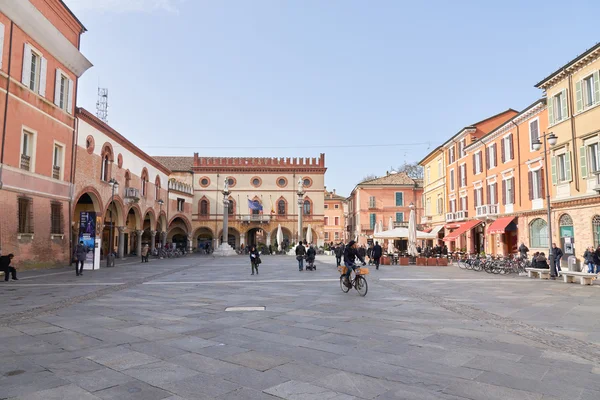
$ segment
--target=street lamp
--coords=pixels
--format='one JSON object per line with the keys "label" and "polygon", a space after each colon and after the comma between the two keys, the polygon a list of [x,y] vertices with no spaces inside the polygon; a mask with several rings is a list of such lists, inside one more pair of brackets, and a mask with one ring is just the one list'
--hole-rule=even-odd
{"label": "street lamp", "polygon": [[553,280],[557,275],[557,271],[552,249],[552,225],[551,216],[550,193],[550,183],[548,180],[548,171],[547,142],[552,148],[558,141],[558,137],[551,132],[548,134],[544,134],[533,142],[532,146],[535,151],[540,151],[542,143],[539,138],[543,139],[544,151],[544,156],[543,154],[546,186],[546,196],[547,216],[548,236],[549,244],[548,242],[549,249],[548,258],[550,261],[550,275]]}
{"label": "street lamp", "polygon": [[297,193],[298,198],[297,202],[298,206],[298,238],[297,245],[302,239],[302,217],[304,200],[303,197],[305,193],[303,186],[303,181],[301,177],[298,182],[298,186]]}
{"label": "street lamp", "polygon": [[[162,212],[162,206],[164,205],[164,201],[161,199],[160,198],[157,202],[159,205],[159,220],[160,220]],[[162,248],[162,234],[163,236],[162,230],[161,230],[159,244],[161,245],[158,247]],[[166,228],[167,227],[163,227],[161,222],[161,229]]]}
{"label": "street lamp", "polygon": [[110,267],[114,266],[113,246],[114,234],[114,224],[113,220],[112,207],[114,207],[114,201],[115,191],[118,191],[119,185],[117,181],[112,177],[109,182],[108,182],[112,189],[111,203],[110,216],[111,219],[110,224],[109,251],[107,258],[107,267]]}

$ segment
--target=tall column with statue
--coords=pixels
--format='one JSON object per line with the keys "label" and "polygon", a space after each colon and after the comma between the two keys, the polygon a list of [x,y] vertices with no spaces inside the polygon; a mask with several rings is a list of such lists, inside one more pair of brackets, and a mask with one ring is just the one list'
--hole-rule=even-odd
{"label": "tall column with statue", "polygon": [[232,256],[237,254],[233,248],[229,245],[228,240],[228,222],[229,214],[228,210],[229,204],[229,197],[230,193],[228,178],[225,179],[224,187],[222,192],[223,196],[223,226],[222,241],[219,247],[212,253],[216,256]]}

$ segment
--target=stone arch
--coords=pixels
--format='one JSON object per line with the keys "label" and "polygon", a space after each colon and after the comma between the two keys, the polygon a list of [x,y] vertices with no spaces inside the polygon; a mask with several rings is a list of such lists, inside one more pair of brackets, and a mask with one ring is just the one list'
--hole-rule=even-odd
{"label": "stone arch", "polygon": [[[240,233],[237,229],[232,227],[228,227],[229,240],[228,241],[231,246],[237,250],[240,246]],[[218,242],[221,243],[222,241],[223,231],[222,228],[219,232],[218,238]]]}
{"label": "stone arch", "polygon": [[125,206],[123,200],[116,194],[112,202],[109,200],[104,209],[103,216],[105,216],[105,219],[109,217],[110,212],[109,211],[112,203],[114,202],[114,208],[113,208],[117,215],[113,215],[112,217],[116,226],[123,226],[125,219],[125,213],[124,215]]}
{"label": "stone arch", "polygon": [[208,227],[204,226],[202,227],[198,227],[194,232],[192,236],[193,246],[197,248],[201,252],[205,250],[207,243],[211,247],[213,246],[214,234],[213,230]]}
{"label": "stone arch", "polygon": [[180,219],[184,224],[186,228],[186,232],[189,234],[192,230],[192,226],[190,222],[186,216],[182,214],[175,214],[171,219],[168,224],[168,230],[170,231],[173,227],[173,226],[177,219]]}
{"label": "stone arch", "polygon": [[[288,203],[287,199],[283,196],[279,197],[281,198],[278,198],[275,204],[276,208],[276,214],[279,215],[285,215],[290,214],[289,212]],[[279,206],[281,205],[282,207]]]}
{"label": "stone arch", "polygon": [[529,230],[530,248],[548,248],[550,240],[548,237],[548,225],[545,219],[539,218],[535,218],[530,222],[529,226]]}
{"label": "stone arch", "polygon": [[314,206],[313,201],[309,198],[311,197],[306,196],[305,198],[304,196],[303,208],[302,206],[303,215],[307,215],[309,216],[314,214]]}
{"label": "stone arch", "polygon": [[198,214],[200,218],[208,218],[210,215],[210,200],[205,196],[204,196],[199,200],[198,205]]}
{"label": "stone arch", "polygon": [[114,153],[112,145],[108,142],[105,142],[102,147],[101,154],[102,156],[107,155],[109,156],[109,160],[110,162],[114,162]]}
{"label": "stone arch", "polygon": [[147,218],[149,215],[150,223],[150,230],[153,230],[153,227],[157,225],[156,224],[157,221],[155,212],[153,208],[149,208],[145,211],[144,216],[144,220],[145,222]]}
{"label": "stone arch", "polygon": [[133,217],[136,219],[133,221],[129,220],[127,225],[138,230],[143,228],[142,226],[143,222],[142,217],[142,213],[140,208],[138,204],[133,204],[128,208],[126,216],[128,219],[131,214],[131,211],[133,211]]}
{"label": "stone arch", "polygon": [[[294,240],[294,235],[292,231],[286,227],[282,226],[282,231],[284,239],[284,241],[289,247]],[[277,240],[277,234],[278,228],[275,228],[275,229],[271,231],[271,244],[275,245],[275,244]]]}
{"label": "stone arch", "polygon": [[88,186],[83,188],[75,198],[76,200],[74,203],[76,206],[82,196],[87,195],[91,198],[94,210],[97,214],[97,216],[101,216],[104,209],[104,206],[102,202],[102,197],[95,187]]}
{"label": "stone arch", "polygon": [[167,218],[166,213],[165,211],[161,211],[157,220],[156,229],[158,231],[162,232],[166,232],[167,230]]}

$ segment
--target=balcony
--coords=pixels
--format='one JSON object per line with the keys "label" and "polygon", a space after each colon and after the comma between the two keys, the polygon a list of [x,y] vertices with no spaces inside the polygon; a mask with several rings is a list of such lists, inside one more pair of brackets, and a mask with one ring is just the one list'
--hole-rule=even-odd
{"label": "balcony", "polygon": [[271,215],[257,214],[252,214],[248,215],[239,215],[239,219],[244,223],[266,223],[266,224],[270,223],[271,219]]}
{"label": "balcony", "polygon": [[53,178],[56,179],[60,179],[60,170],[61,170],[60,166],[53,166]]}
{"label": "balcony", "polygon": [[455,213],[451,212],[452,213],[446,213],[446,218],[445,218],[447,222],[451,222],[455,220]]}
{"label": "balcony", "polygon": [[493,204],[495,205],[485,205],[476,207],[476,217],[480,218],[481,217],[494,216],[498,214],[498,205]]}
{"label": "balcony", "polygon": [[468,211],[464,211],[457,211],[455,214],[454,222],[455,221],[459,221],[466,220],[468,217]]}
{"label": "balcony", "polygon": [[125,199],[128,199],[134,201],[139,201],[140,197],[139,194],[139,190],[136,188],[127,187],[124,191],[124,195]]}
{"label": "balcony", "polygon": [[431,216],[425,216],[421,217],[421,224],[426,224],[430,222],[431,222],[432,218]]}
{"label": "balcony", "polygon": [[396,228],[408,228],[408,221],[397,221],[393,222],[393,227]]}
{"label": "balcony", "polygon": [[21,157],[20,168],[26,170],[26,171],[30,171],[30,158],[28,155],[22,154],[21,153]]}

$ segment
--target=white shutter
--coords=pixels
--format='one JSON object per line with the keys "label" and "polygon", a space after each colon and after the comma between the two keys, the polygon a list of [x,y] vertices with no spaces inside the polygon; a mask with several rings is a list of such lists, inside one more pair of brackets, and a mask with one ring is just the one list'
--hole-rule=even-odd
{"label": "white shutter", "polygon": [[5,27],[1,22],[0,24],[0,68],[2,68],[3,64],[2,65],[3,55],[4,44],[5,32]]}
{"label": "white shutter", "polygon": [[73,114],[73,110],[74,90],[74,84],[73,80],[69,79],[68,78],[67,105],[67,111],[69,114]]}
{"label": "white shutter", "polygon": [[562,100],[563,100],[561,104],[562,108],[562,120],[566,119],[569,117],[568,106],[567,89],[563,89],[562,94]]}
{"label": "white shutter", "polygon": [[29,87],[30,82],[31,68],[31,59],[32,55],[31,51],[31,46],[27,43],[25,43],[24,48],[23,64],[22,73],[22,82],[25,86]]}
{"label": "white shutter", "polygon": [[41,57],[40,77],[39,88],[38,92],[40,96],[45,97],[46,91],[47,66],[47,60],[43,57]]}
{"label": "white shutter", "polygon": [[60,106],[60,89],[61,83],[62,71],[59,69],[56,70],[55,87],[54,102],[59,108]]}

